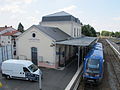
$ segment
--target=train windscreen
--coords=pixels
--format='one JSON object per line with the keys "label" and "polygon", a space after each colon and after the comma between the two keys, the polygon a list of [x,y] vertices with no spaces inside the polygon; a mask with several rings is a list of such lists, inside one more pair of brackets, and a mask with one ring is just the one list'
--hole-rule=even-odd
{"label": "train windscreen", "polygon": [[87,69],[86,71],[90,73],[99,73],[99,66],[100,62],[99,61],[101,60],[95,59],[88,59],[87,66],[86,65]]}

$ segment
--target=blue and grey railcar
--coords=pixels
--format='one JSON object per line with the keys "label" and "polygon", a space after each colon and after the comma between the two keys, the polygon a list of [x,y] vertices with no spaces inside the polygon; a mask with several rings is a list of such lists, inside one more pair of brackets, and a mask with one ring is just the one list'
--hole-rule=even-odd
{"label": "blue and grey railcar", "polygon": [[104,61],[103,56],[103,48],[101,43],[96,43],[90,51],[85,58],[84,62],[83,77],[85,81],[90,82],[96,82],[94,83],[101,81],[101,80],[103,77],[103,65]]}

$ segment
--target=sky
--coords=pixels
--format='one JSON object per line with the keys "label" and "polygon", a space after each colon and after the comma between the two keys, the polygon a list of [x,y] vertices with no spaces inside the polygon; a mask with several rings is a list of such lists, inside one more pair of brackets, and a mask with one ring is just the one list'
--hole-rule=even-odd
{"label": "sky", "polygon": [[0,27],[2,27],[6,25],[11,26],[12,26],[17,29],[19,23],[20,21],[23,25],[25,29],[26,29],[33,25],[34,24],[40,24],[38,23],[42,20],[42,16],[48,15],[56,12],[63,11],[67,12],[80,19],[80,21],[84,24],[89,24],[93,27],[94,27],[96,31],[108,30],[111,31],[120,31],[120,0],[0,0]]}

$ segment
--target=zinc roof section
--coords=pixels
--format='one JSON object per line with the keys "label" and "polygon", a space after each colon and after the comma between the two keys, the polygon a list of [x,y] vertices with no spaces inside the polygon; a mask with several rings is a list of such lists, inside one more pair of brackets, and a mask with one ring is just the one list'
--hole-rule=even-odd
{"label": "zinc roof section", "polygon": [[43,17],[47,17],[60,16],[72,16],[72,15],[63,11],[55,13],[48,15],[47,15]]}
{"label": "zinc roof section", "polygon": [[80,46],[88,46],[98,38],[94,37],[78,37],[80,38],[76,38],[68,40],[57,42],[55,43],[58,44],[67,45]]}
{"label": "zinc roof section", "polygon": [[62,21],[73,21],[80,24],[80,20],[79,19],[75,17],[70,14],[63,11],[59,12],[53,14],[47,15],[42,17],[42,22],[50,22],[57,21],[55,22]]}
{"label": "zinc roof section", "polygon": [[48,35],[50,37],[57,41],[66,40],[70,38],[71,38],[71,36],[67,34],[58,28],[52,27],[47,27],[39,25],[32,25],[34,26],[44,33]]}
{"label": "zinc roof section", "polygon": [[4,36],[11,36],[19,32],[17,29],[16,31],[8,32],[7,32],[1,35]]}

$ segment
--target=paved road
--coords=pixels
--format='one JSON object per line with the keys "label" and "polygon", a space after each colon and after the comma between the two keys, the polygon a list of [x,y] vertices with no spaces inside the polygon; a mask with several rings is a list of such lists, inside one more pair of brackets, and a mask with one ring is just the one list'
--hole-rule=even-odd
{"label": "paved road", "polygon": [[[75,73],[77,69],[77,63],[76,61],[74,62],[67,67],[63,70],[59,70],[51,69],[41,68],[41,69],[43,72],[43,77],[44,79],[42,81],[42,90],[64,90],[64,89],[68,84],[72,78]],[[3,84],[3,88],[1,89],[0,87],[0,90],[39,90],[38,84],[39,86],[38,82],[33,82],[21,80],[12,80],[14,79],[8,80],[6,79],[1,76],[1,73],[0,76],[0,80]]]}

